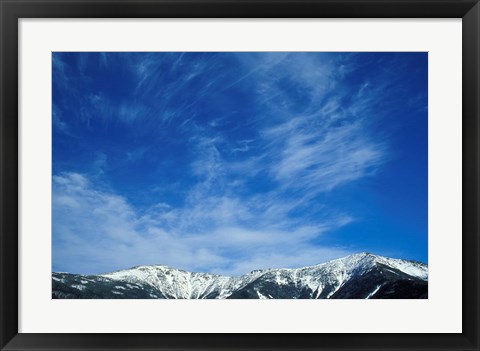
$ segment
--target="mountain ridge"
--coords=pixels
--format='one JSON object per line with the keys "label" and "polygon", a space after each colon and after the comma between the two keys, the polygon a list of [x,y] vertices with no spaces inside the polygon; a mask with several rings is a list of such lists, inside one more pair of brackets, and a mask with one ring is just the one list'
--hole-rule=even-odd
{"label": "mountain ridge", "polygon": [[141,265],[123,270],[91,276],[65,273],[52,273],[52,298],[143,298],[176,299],[311,299],[348,298],[355,299],[386,298],[428,298],[428,266],[417,261],[389,258],[372,254],[367,252],[363,252],[316,265],[297,268],[274,268],[254,270],[241,276],[230,276],[198,272],[191,272],[162,265]]}

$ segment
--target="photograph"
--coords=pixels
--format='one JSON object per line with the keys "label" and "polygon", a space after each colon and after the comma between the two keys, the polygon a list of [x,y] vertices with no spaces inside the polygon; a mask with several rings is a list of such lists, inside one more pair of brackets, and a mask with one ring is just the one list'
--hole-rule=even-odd
{"label": "photograph", "polygon": [[160,52],[51,52],[52,83],[52,175],[51,179],[52,213],[52,299],[428,299],[428,52],[300,52],[296,51]]}

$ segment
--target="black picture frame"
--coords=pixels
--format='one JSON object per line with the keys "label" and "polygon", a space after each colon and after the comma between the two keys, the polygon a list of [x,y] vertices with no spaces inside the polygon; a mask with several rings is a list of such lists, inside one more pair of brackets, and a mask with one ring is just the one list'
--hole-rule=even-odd
{"label": "black picture frame", "polygon": [[[295,350],[380,350],[479,350],[479,275],[478,202],[479,133],[480,63],[480,6],[476,0],[196,0],[0,0],[1,30],[0,54],[1,64],[1,121],[0,228],[0,350],[47,350],[54,349],[99,350],[103,349],[138,350],[147,349],[170,350],[176,349],[193,350],[227,349],[238,350],[270,350],[274,349]],[[462,139],[463,183],[463,231],[462,236],[463,292],[462,318],[463,330],[461,334],[174,334],[32,334],[18,333],[18,140],[18,19],[23,18],[201,18],[207,17],[214,18],[402,18],[462,18],[463,28],[462,41],[463,135]]]}

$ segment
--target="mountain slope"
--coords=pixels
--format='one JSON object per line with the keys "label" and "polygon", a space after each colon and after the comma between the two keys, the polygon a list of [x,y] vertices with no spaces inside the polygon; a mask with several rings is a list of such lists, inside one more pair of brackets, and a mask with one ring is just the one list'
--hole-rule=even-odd
{"label": "mountain slope", "polygon": [[87,276],[64,273],[53,273],[53,281],[52,298],[125,298],[204,299],[348,299],[403,298],[428,298],[428,266],[418,262],[388,258],[367,253],[360,253],[314,266],[292,269],[276,269],[256,270],[239,277],[233,277],[204,273],[195,273],[162,266],[140,266],[125,270],[94,276]]}

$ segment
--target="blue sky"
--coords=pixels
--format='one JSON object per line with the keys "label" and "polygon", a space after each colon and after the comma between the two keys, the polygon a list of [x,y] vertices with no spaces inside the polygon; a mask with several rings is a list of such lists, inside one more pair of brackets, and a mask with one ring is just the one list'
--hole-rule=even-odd
{"label": "blue sky", "polygon": [[163,264],[182,269],[236,275],[260,268],[297,267],[316,264],[361,251],[427,262],[428,233],[427,170],[427,87],[428,53],[305,53],[299,52],[231,53],[72,53],[54,52],[52,56],[53,100],[52,105],[53,141],[52,218],[53,270],[92,274],[127,268],[137,265]]}

